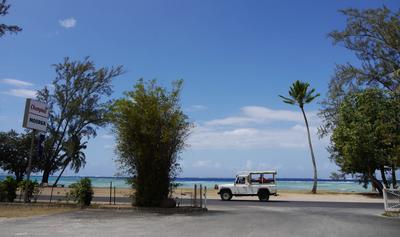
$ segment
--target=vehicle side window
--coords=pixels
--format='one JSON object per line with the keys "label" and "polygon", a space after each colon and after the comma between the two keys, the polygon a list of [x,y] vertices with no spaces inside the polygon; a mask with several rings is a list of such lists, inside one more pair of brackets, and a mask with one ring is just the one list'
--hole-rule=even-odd
{"label": "vehicle side window", "polygon": [[245,184],[245,177],[238,177],[236,180],[236,184]]}
{"label": "vehicle side window", "polygon": [[250,179],[252,184],[259,184],[261,179],[261,175],[259,174],[251,174]]}
{"label": "vehicle side window", "polygon": [[274,178],[272,174],[251,174],[251,178],[250,176],[251,182],[253,184],[267,184],[274,183]]}

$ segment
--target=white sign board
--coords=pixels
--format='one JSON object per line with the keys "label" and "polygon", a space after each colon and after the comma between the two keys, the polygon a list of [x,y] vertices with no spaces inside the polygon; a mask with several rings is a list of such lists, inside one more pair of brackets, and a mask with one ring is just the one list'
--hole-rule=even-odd
{"label": "white sign board", "polygon": [[48,106],[44,103],[36,100],[31,99],[27,99],[26,101],[24,118],[23,121],[23,127],[37,130],[45,132],[47,128],[47,123],[49,112]]}

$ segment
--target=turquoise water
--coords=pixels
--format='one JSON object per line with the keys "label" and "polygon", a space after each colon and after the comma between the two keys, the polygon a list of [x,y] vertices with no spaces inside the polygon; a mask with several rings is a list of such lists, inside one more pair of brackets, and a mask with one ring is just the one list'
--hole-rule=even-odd
{"label": "turquoise water", "polygon": [[[369,192],[371,188],[364,189],[358,182],[353,180],[346,181],[318,180],[318,190],[338,192]],[[209,188],[214,188],[215,184],[220,184],[233,183],[233,179],[225,178],[179,178],[175,181],[181,185],[178,187],[189,188],[194,187],[194,184],[201,184]],[[278,190],[295,190],[302,191],[311,190],[312,186],[312,180],[308,179],[278,179],[277,183],[278,187]],[[109,187],[111,181],[116,188],[129,188],[130,186],[126,183],[126,179],[121,177],[90,177],[94,187]],[[79,180],[82,177],[72,176],[65,176],[67,177],[62,177],[58,183],[60,185],[68,186],[73,183]],[[41,182],[41,176],[33,176],[32,179]],[[54,182],[57,177],[50,177],[49,182],[50,184]],[[0,180],[6,177],[4,176],[0,176]]]}

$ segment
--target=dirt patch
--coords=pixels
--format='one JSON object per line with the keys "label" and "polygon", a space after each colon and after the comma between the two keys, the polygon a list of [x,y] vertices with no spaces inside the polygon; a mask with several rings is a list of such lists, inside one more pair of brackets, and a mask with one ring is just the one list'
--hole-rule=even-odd
{"label": "dirt patch", "polygon": [[0,217],[7,218],[13,218],[24,217],[48,215],[76,210],[77,210],[77,208],[72,206],[56,206],[34,205],[0,205]]}

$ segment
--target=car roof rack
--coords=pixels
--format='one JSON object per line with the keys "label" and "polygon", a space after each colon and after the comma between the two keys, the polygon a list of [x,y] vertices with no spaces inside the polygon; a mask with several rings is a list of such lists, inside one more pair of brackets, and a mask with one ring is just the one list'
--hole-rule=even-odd
{"label": "car roof rack", "polygon": [[257,174],[277,174],[277,172],[273,170],[269,170],[271,171],[240,171],[236,174],[238,175],[242,175]]}

